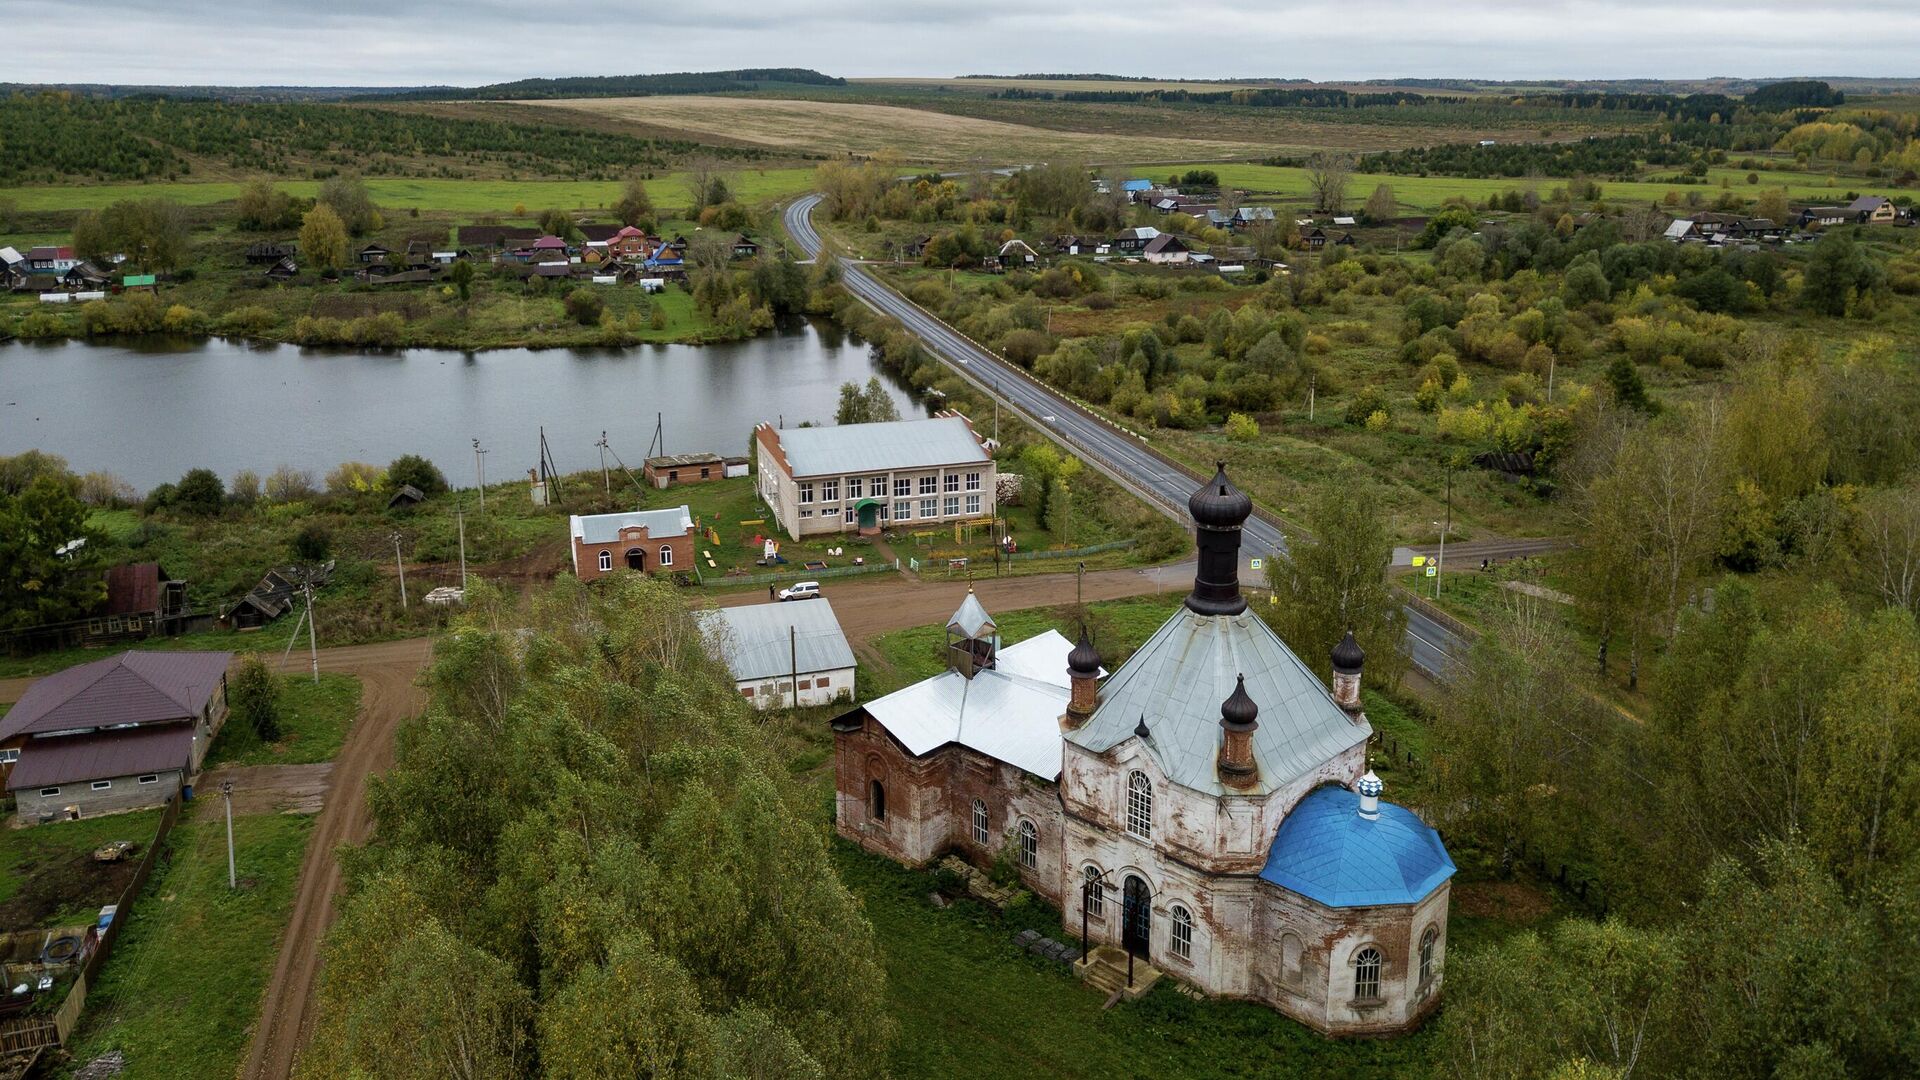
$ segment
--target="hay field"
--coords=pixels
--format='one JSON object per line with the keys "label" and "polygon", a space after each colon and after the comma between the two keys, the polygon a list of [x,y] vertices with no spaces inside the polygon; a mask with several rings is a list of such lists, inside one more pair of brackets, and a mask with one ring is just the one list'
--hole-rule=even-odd
{"label": "hay field", "polygon": [[882,89],[961,90],[985,93],[1007,89],[1064,92],[1091,91],[1127,91],[1138,92],[1182,89],[1194,92],[1209,92],[1251,88],[1264,85],[1283,85],[1279,83],[1241,83],[1165,80],[1148,81],[1083,79],[959,78],[918,77],[849,78],[848,83],[853,87]]}
{"label": "hay field", "polygon": [[762,97],[658,96],[634,98],[562,99],[527,103],[541,107],[614,118],[657,130],[675,130],[701,142],[723,137],[783,151],[866,155],[892,149],[913,162],[960,163],[978,159],[1006,162],[1044,160],[1066,156],[1102,161],[1227,158],[1270,152],[1274,143],[1240,138],[1184,137],[1169,127],[1166,134],[1073,132],[896,106],[842,101],[794,100]]}

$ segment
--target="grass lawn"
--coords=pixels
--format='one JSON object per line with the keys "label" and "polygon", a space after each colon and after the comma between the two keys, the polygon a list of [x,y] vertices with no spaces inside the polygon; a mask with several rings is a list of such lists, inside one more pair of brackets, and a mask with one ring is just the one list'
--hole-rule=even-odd
{"label": "grass lawn", "polygon": [[57,822],[21,829],[0,827],[0,931],[71,925],[91,925],[100,906],[114,901],[132,877],[138,857],[118,863],[95,863],[90,852],[113,840],[131,840],[140,845],[138,852],[143,853],[155,834],[161,811],[156,809]]}
{"label": "grass lawn", "polygon": [[[506,215],[521,206],[536,212],[549,206],[570,209],[605,208],[618,199],[624,185],[622,181],[576,181],[398,178],[370,177],[366,181],[376,203],[388,210],[443,210]],[[13,188],[7,195],[21,211],[96,209],[122,199],[163,197],[191,207],[235,200],[244,184],[240,182],[185,182],[132,184],[70,185]],[[811,189],[814,171],[810,166],[760,169],[744,168],[727,173],[737,198],[749,203],[785,198]],[[685,196],[685,174],[669,173],[648,182],[650,195],[664,208],[679,205]],[[285,180],[275,185],[293,195],[310,198],[318,192],[319,181]]]}
{"label": "grass lawn", "polygon": [[281,716],[281,738],[273,743],[263,743],[249,726],[235,719],[226,724],[202,767],[209,769],[225,764],[248,765],[280,765],[307,764],[328,761],[338,754],[358,709],[362,690],[359,680],[347,675],[323,674],[317,684],[304,674],[279,676]]}
{"label": "grass lawn", "polygon": [[227,889],[224,824],[215,816],[180,823],[169,837],[167,859],[157,868],[91,992],[79,1032],[71,1048],[75,1063],[83,1063],[109,1050],[120,1049],[128,1060],[121,1080],[231,1080],[240,1065],[291,906],[312,817],[268,813],[237,817],[234,823],[240,890]]}
{"label": "grass lawn", "polygon": [[[945,627],[934,625],[892,632],[875,638],[872,644],[892,669],[883,673],[868,666],[860,668],[860,699],[865,701],[937,674],[947,669],[942,652],[945,642]],[[1112,672],[1158,628],[1182,602],[1183,596],[1177,590],[1164,595],[1090,603],[1090,628],[1101,651],[1104,666]],[[1012,645],[1055,628],[1070,639],[1076,636],[1078,626],[1069,607],[1042,607],[1009,612],[993,612],[1004,644]]]}
{"label": "grass lawn", "polygon": [[[890,1005],[899,1028],[890,1066],[901,1077],[990,1078],[1033,1076],[1121,1078],[1234,1077],[1417,1077],[1431,1074],[1431,1033],[1391,1040],[1330,1041],[1265,1007],[1245,1003],[1190,999],[1165,982],[1141,1001],[1103,1010],[1104,996],[1081,986],[1064,965],[1031,956],[1014,946],[1010,935],[1027,926],[1064,939],[1056,913],[1031,900],[1001,916],[967,899],[941,911],[926,902],[933,878],[836,841],[832,850],[842,879],[862,899],[883,951]],[[1452,948],[1461,947],[1457,919]]]}

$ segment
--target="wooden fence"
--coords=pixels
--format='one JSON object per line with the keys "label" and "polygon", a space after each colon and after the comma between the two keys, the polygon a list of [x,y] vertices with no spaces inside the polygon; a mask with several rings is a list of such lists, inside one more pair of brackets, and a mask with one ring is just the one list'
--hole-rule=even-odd
{"label": "wooden fence", "polygon": [[[50,1019],[44,1016],[17,1018],[0,1023],[0,1052],[14,1052],[67,1044],[82,1014],[88,990],[111,951],[158,859],[165,841],[178,819],[184,802],[177,792],[166,806],[153,839],[144,852],[133,877],[117,899],[114,917],[82,962],[80,971],[62,1003]],[[58,827],[57,823],[38,827]]]}

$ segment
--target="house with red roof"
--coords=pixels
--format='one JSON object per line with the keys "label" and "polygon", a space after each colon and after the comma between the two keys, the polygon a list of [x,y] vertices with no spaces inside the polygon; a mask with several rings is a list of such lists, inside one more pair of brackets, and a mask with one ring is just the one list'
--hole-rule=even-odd
{"label": "house with red roof", "polygon": [[162,805],[182,790],[189,792],[210,744],[227,717],[226,674],[234,655],[224,652],[130,651],[114,657],[70,668],[36,681],[0,720],[0,768],[8,791],[15,797],[19,823],[26,825]]}

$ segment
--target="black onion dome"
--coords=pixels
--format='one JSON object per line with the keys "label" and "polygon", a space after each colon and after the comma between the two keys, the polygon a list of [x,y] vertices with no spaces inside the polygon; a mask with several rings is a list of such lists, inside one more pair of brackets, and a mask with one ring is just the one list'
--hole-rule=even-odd
{"label": "black onion dome", "polygon": [[1140,717],[1138,722],[1134,730],[1134,735],[1139,738],[1144,739],[1150,738],[1150,733],[1143,713]]}
{"label": "black onion dome", "polygon": [[1215,476],[1191,495],[1188,501],[1189,510],[1195,522],[1201,527],[1227,529],[1240,527],[1252,513],[1253,506],[1251,498],[1231,483],[1225,472],[1224,462],[1218,462]]}
{"label": "black onion dome", "polygon": [[1101,666],[1101,657],[1089,638],[1083,626],[1078,642],[1070,652],[1067,661],[1069,672],[1075,675],[1086,676],[1096,676]]}
{"label": "black onion dome", "polygon": [[1355,675],[1361,673],[1364,660],[1364,654],[1350,629],[1332,651],[1331,658],[1333,669],[1340,674]]}
{"label": "black onion dome", "polygon": [[1237,729],[1248,729],[1257,725],[1258,707],[1248,694],[1245,688],[1244,675],[1240,675],[1233,693],[1226,699],[1221,708],[1222,724],[1227,727]]}

